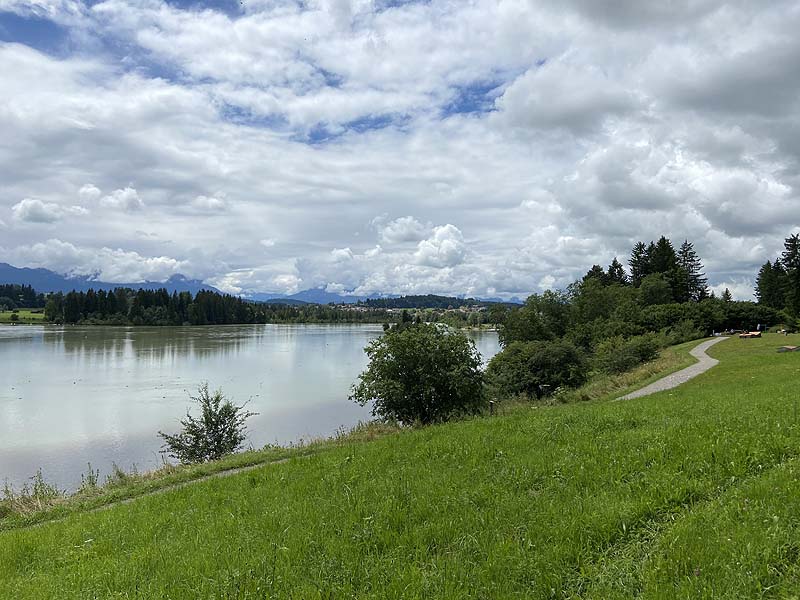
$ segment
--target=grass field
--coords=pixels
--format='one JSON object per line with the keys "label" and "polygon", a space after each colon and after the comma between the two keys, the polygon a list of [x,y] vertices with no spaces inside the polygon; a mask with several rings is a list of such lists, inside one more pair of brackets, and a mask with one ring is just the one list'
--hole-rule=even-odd
{"label": "grass field", "polygon": [[221,479],[213,479],[90,514],[73,514],[59,522],[0,532],[0,598],[685,598],[792,598],[800,594],[800,388],[800,353],[776,354],[776,346],[800,340],[771,335],[759,340],[728,340],[710,350],[721,365],[678,389],[631,401],[599,401],[515,410],[503,416],[465,421],[387,436],[368,443],[352,441],[297,459]]}
{"label": "grass field", "polygon": [[[19,309],[17,312],[19,324],[40,324],[44,322],[44,309]],[[0,311],[0,324],[7,324],[12,323],[12,311]]]}

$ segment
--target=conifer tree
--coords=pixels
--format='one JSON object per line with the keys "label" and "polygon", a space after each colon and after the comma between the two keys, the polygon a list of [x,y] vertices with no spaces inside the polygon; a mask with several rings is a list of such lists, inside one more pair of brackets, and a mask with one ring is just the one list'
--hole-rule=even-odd
{"label": "conifer tree", "polygon": [[608,283],[606,274],[601,266],[596,264],[584,275],[583,280],[584,282],[590,279],[597,279],[602,285],[606,285]]}
{"label": "conifer tree", "polygon": [[650,262],[648,249],[643,242],[639,241],[634,245],[629,262],[631,273],[630,281],[635,287],[639,287],[642,281],[650,272]]}
{"label": "conifer tree", "polygon": [[622,265],[615,256],[608,268],[606,276],[606,281],[610,284],[626,285],[629,283],[627,275]]}
{"label": "conifer tree", "polygon": [[781,258],[781,262],[785,271],[785,287],[786,309],[794,316],[800,316],[800,234],[794,234],[786,238],[784,244],[785,249]]}
{"label": "conifer tree", "polygon": [[785,302],[782,279],[785,274],[780,263],[776,259],[774,268],[772,263],[768,261],[761,267],[757,276],[755,293],[758,303],[781,311],[785,306]]}
{"label": "conifer tree", "polygon": [[650,256],[650,268],[653,273],[660,273],[668,277],[671,272],[678,266],[677,256],[674,247],[668,238],[662,235],[654,246]]}
{"label": "conifer tree", "polygon": [[686,299],[683,300],[699,301],[707,296],[707,279],[703,271],[703,266],[701,261],[693,247],[693,244],[685,239],[678,252],[678,266],[684,273],[685,280],[684,285],[679,291],[681,295]]}

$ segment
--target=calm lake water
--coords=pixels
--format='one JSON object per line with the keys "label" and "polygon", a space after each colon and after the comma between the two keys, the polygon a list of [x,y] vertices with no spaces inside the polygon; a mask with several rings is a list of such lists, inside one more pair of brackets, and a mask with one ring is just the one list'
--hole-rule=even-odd
{"label": "calm lake water", "polygon": [[[123,468],[154,469],[161,463],[159,430],[175,432],[199,383],[206,380],[212,389],[219,388],[236,403],[250,402],[247,408],[260,414],[248,420],[248,444],[258,448],[268,443],[286,443],[332,434],[341,427],[348,428],[370,417],[370,409],[348,401],[349,388],[367,363],[363,347],[383,331],[380,325],[247,325],[203,327],[102,327],[0,326],[0,484],[5,479],[17,488],[41,467],[46,480],[66,489],[75,489],[90,462],[104,480],[113,462]],[[470,332],[485,361],[499,350],[497,335],[493,332]]]}

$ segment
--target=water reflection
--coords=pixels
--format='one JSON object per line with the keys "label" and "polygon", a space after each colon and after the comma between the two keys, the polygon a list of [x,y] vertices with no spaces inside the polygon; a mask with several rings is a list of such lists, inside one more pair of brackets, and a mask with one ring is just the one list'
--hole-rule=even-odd
{"label": "water reflection", "polygon": [[[260,413],[249,421],[249,441],[254,447],[331,434],[341,426],[347,427],[369,417],[369,410],[346,400],[350,386],[367,362],[362,348],[382,331],[380,326],[348,325],[260,325],[169,328],[72,327],[0,327],[0,478],[19,484],[41,466],[48,478],[63,487],[74,488],[89,461],[107,474],[112,461],[128,469],[134,463],[142,470],[158,466],[160,441],[155,432],[177,430],[178,420],[189,404],[188,394],[194,392],[201,381],[207,380],[212,388],[220,387],[237,402],[250,401],[250,409]],[[491,332],[472,334],[485,359],[497,352],[497,336]]]}

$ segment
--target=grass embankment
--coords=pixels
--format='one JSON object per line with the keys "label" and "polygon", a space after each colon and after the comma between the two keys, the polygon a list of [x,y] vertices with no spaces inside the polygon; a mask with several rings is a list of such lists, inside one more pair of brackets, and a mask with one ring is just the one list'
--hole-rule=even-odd
{"label": "grass embankment", "polygon": [[789,597],[800,589],[800,508],[798,382],[800,353],[776,354],[774,348],[793,339],[770,335],[760,340],[728,340],[709,351],[723,362],[716,368],[675,390],[627,402],[593,402],[515,410],[496,418],[476,419],[384,437],[367,444],[348,441],[305,458],[199,483],[98,512],[72,515],[60,522],[0,533],[0,596],[19,598],[119,597],[138,598],[343,598],[460,598],[553,597],[618,598]]}
{"label": "grass embankment", "polygon": [[16,322],[18,324],[44,324],[44,309],[19,309],[16,313],[9,311],[0,311],[0,324],[10,324],[15,322],[12,319],[12,315],[16,314],[18,318]]}

